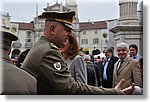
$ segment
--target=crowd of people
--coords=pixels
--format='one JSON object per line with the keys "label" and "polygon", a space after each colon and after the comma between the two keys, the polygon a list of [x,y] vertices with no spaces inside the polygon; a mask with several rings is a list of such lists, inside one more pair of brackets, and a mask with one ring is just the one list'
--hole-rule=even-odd
{"label": "crowd of people", "polygon": [[[17,63],[13,63],[9,56],[11,49],[11,45],[12,41],[16,41],[18,38],[14,35],[8,32],[1,31],[3,38],[3,56],[2,60],[4,64],[3,69],[4,76],[3,81],[3,91],[1,94],[7,95],[12,94],[27,94],[50,95],[54,95],[75,94],[79,95],[84,94],[84,95],[88,94],[89,95],[93,94],[98,95],[111,95],[138,94],[143,94],[142,87],[143,89],[143,60],[142,56],[138,55],[138,48],[135,44],[131,44],[130,46],[125,43],[121,43],[117,44],[116,49],[109,47],[104,50],[105,57],[95,56],[101,53],[101,51],[97,50],[90,55],[88,51],[86,52],[80,50],[76,37],[73,32],[73,28],[72,23],[74,19],[75,13],[74,11],[65,13],[53,12],[43,12],[42,16],[45,20],[45,24],[44,33],[34,46],[30,49],[29,49],[17,55]],[[118,56],[114,56],[114,50],[118,51],[117,52]]]}
{"label": "crowd of people", "polygon": [[[118,43],[115,50],[117,51],[117,56],[114,56],[114,49],[113,47],[109,47],[107,48],[103,51],[105,56],[100,56],[100,52],[94,55],[90,55],[86,52],[83,58],[84,58],[85,62],[86,62],[88,58],[88,63],[89,61],[91,65],[90,65],[93,70],[94,68],[95,74],[93,77],[93,81],[94,81],[94,76],[95,76],[96,76],[97,82],[99,87],[110,88],[112,88],[116,86],[121,79],[125,79],[127,81],[123,84],[122,88],[125,88],[129,86],[133,83],[135,84],[136,88],[136,90],[131,94],[143,94],[143,60],[142,56],[138,55],[138,48],[136,44],[127,45],[126,43],[122,42],[123,43]],[[95,84],[95,82],[92,83],[94,84],[89,84],[92,85],[97,86],[97,84]],[[91,76],[92,74],[90,74],[90,76],[88,71],[87,77]],[[93,58],[95,59],[93,60],[89,60]],[[93,56],[97,56],[98,57],[93,57]]]}

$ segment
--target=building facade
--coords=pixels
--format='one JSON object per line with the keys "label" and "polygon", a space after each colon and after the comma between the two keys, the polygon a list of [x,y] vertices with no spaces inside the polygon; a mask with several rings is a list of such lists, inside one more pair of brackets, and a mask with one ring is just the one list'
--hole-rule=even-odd
{"label": "building facade", "polygon": [[[77,38],[79,44],[81,48],[87,49],[89,50],[91,55],[93,49],[95,48],[101,50],[99,51],[103,51],[106,47],[114,47],[115,49],[116,44],[120,42],[125,42],[129,44],[134,43],[138,44],[139,48],[140,49],[142,49],[142,42],[143,36],[141,28],[143,23],[142,16],[143,13],[142,8],[142,4],[139,5],[141,5],[139,10],[136,9],[137,2],[134,3],[132,2],[137,0],[130,0],[133,1],[128,3],[123,0],[119,2],[120,4],[120,17],[119,19],[115,19],[102,21],[97,21],[79,22],[78,15],[78,10],[76,2],[76,0],[66,0],[66,4],[64,5],[61,3],[56,2],[55,4],[51,5],[48,2],[46,8],[44,8],[44,11],[53,11],[62,12],[75,11],[76,13],[75,21],[73,23],[75,29],[74,32]],[[10,20],[11,16],[7,13],[3,13],[5,14],[1,14],[1,21],[2,29],[11,31],[18,36],[19,40],[17,41],[12,44],[13,49],[21,49],[19,50],[23,51],[26,49],[30,49],[37,41],[43,33],[44,25],[44,19],[41,19],[41,14],[36,16],[32,22],[30,23],[14,22],[10,22]],[[123,24],[124,28],[120,28]],[[142,51],[142,50],[139,50],[141,55]],[[138,28],[139,26],[139,30],[138,30],[134,28]],[[130,6],[130,9],[126,8]],[[132,10],[132,12],[129,11]]]}
{"label": "building facade", "polygon": [[[45,11],[52,12],[67,12],[74,11],[76,12],[75,19],[73,22],[74,32],[78,40],[79,32],[79,25],[78,12],[77,7],[76,0],[66,0],[66,4],[64,6],[62,3],[58,3],[56,0],[56,3],[52,5],[49,5],[49,3],[47,3],[47,7],[43,9],[44,11],[45,13]],[[39,38],[43,33],[44,25],[44,23],[45,23],[43,18],[41,18],[41,16],[42,12],[41,14],[34,18],[34,25],[35,39],[35,43]]]}
{"label": "building facade", "polygon": [[81,46],[83,49],[84,51],[84,49],[89,50],[90,53],[92,53],[92,50],[95,49],[95,48],[101,50],[99,51],[103,51],[109,44],[109,33],[107,29],[107,21],[100,21],[94,22],[95,21],[91,22],[81,22],[80,25],[79,41],[80,48]]}
{"label": "building facade", "polygon": [[34,34],[33,27],[33,23],[29,23],[15,22],[10,22],[10,20],[11,16],[7,13],[2,13],[0,18],[2,19],[1,26],[2,31],[7,31],[12,33],[18,37],[18,40],[13,42],[12,45],[12,50],[17,49],[22,50],[20,51],[24,51],[26,49],[31,49],[29,48],[33,47],[34,43]]}

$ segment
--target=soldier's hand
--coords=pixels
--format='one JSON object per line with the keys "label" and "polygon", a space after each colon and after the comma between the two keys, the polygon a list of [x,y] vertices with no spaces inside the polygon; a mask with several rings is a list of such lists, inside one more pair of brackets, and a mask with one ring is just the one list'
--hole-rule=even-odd
{"label": "soldier's hand", "polygon": [[131,95],[132,93],[135,89],[134,82],[132,85],[122,90],[126,95]]}
{"label": "soldier's hand", "polygon": [[124,94],[129,95],[135,90],[134,83],[129,87],[126,88],[121,90],[122,86],[125,81],[123,78],[116,86],[115,88],[118,93],[118,95],[126,95]]}

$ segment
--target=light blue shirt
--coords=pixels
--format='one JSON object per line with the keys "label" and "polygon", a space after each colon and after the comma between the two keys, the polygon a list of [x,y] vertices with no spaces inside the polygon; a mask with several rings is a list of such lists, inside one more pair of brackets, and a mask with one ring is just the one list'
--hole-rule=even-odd
{"label": "light blue shirt", "polygon": [[138,61],[143,57],[141,56],[137,54],[137,55],[133,57],[133,59]]}
{"label": "light blue shirt", "polygon": [[107,71],[106,73],[107,67],[108,65],[111,58],[111,57],[107,59],[105,64],[104,67],[103,76],[103,80],[107,80]]}

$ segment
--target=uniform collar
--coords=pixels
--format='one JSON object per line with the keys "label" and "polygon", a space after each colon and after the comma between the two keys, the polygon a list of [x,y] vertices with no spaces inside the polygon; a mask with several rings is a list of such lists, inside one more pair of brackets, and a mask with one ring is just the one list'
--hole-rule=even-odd
{"label": "uniform collar", "polygon": [[41,36],[41,40],[42,39],[45,41],[49,42],[51,47],[56,49],[60,49],[54,44],[53,44],[51,40],[50,40],[45,36]]}

